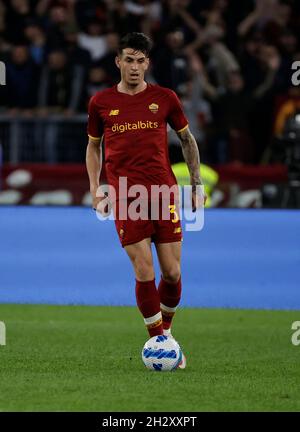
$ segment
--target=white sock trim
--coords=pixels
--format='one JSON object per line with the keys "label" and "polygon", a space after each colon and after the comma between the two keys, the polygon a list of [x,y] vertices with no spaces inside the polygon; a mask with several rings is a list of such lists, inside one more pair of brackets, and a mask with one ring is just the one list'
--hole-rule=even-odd
{"label": "white sock trim", "polygon": [[163,311],[168,312],[175,313],[177,309],[177,307],[173,308],[163,305],[165,304],[160,303],[160,307]]}
{"label": "white sock trim", "polygon": [[148,325],[152,324],[161,319],[162,319],[162,316],[161,312],[160,312],[155,315],[151,317],[145,318],[144,319],[145,324]]}

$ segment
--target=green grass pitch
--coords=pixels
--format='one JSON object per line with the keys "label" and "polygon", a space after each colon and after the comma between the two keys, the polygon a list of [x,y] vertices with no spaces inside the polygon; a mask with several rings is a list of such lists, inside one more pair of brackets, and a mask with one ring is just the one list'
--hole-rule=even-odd
{"label": "green grass pitch", "polygon": [[6,346],[0,346],[0,411],[144,411],[148,412],[165,411],[300,411],[300,346],[294,346],[291,342],[291,323],[300,319],[300,312],[181,308],[178,312],[174,324],[174,335],[181,344],[187,357],[188,369],[165,373],[147,371],[142,363],[140,353],[147,336],[142,319],[135,307],[48,306],[44,305],[0,305],[0,320],[6,323]]}

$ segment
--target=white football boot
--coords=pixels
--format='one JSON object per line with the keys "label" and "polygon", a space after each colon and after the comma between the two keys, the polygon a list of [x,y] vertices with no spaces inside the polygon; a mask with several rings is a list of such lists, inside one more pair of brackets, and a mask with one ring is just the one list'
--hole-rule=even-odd
{"label": "white football boot", "polygon": [[[186,367],[186,358],[184,354],[181,349],[182,355],[182,359],[177,368],[181,369],[185,369]],[[168,337],[173,339],[178,343],[171,333],[171,329],[163,329],[163,334]]]}

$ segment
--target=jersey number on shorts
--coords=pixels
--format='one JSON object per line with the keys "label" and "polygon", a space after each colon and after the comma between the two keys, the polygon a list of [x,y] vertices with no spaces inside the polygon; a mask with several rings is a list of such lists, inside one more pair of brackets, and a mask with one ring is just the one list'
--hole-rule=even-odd
{"label": "jersey number on shorts", "polygon": [[172,223],[177,223],[179,220],[178,213],[176,211],[176,205],[169,205],[170,214],[173,214],[174,216],[173,220],[172,218]]}

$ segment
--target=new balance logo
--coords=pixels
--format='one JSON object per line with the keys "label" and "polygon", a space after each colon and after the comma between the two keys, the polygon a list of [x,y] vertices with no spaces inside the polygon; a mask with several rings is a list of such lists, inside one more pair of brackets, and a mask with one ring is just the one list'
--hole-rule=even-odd
{"label": "new balance logo", "polygon": [[110,111],[109,116],[115,116],[119,114],[119,110],[118,109],[114,109]]}

